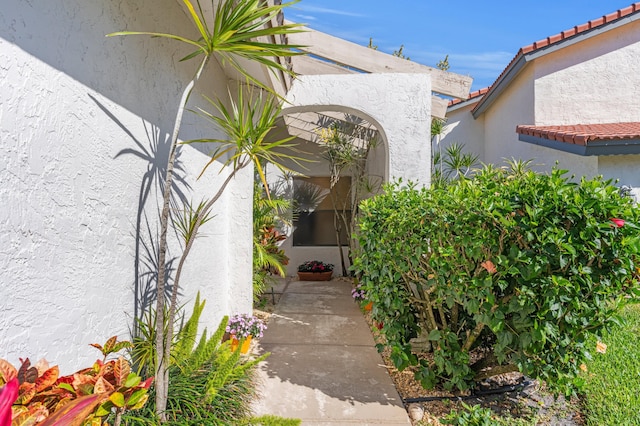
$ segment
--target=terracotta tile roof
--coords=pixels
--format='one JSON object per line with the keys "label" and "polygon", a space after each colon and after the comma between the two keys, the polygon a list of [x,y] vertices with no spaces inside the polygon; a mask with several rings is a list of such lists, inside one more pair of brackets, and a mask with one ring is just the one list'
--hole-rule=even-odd
{"label": "terracotta tile roof", "polygon": [[[558,43],[573,37],[621,19],[637,12],[640,12],[640,2],[635,2],[629,6],[618,10],[609,14],[580,25],[577,25],[572,28],[520,48],[515,56],[494,82],[488,89],[487,92],[493,92],[502,80],[518,62],[522,57],[531,53]],[[483,103],[482,100],[473,110],[474,114]],[[485,97],[485,101],[489,97]]]}
{"label": "terracotta tile roof", "polygon": [[519,125],[516,129],[516,133],[551,140],[572,144],[583,145],[587,145],[591,142],[604,141],[640,139],[640,122],[627,122],[625,123],[585,124],[550,126],[541,126]]}
{"label": "terracotta tile roof", "polygon": [[585,32],[622,18],[640,10],[640,2],[636,2],[625,8],[617,10],[617,11],[574,27],[526,46],[522,47],[518,53],[526,54],[574,36],[581,33]]}
{"label": "terracotta tile roof", "polygon": [[481,89],[480,89],[470,93],[468,98],[466,100],[460,99],[453,99],[449,101],[448,106],[451,106],[456,105],[463,102],[466,102],[473,99],[481,96],[488,92],[490,87],[486,87]]}

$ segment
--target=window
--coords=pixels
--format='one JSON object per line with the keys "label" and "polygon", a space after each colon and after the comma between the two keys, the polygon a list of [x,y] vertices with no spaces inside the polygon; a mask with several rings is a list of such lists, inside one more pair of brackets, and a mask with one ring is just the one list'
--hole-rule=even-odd
{"label": "window", "polygon": [[[346,200],[350,195],[351,177],[342,177],[334,187],[330,189],[330,177],[310,177],[306,178],[296,177],[294,181],[294,209],[296,213],[294,220],[293,246],[337,246],[335,220],[339,220],[335,214],[332,199],[337,200],[337,210],[341,212]],[[348,245],[348,236],[344,224],[342,224],[340,239],[342,245]],[[351,211],[346,210],[347,221],[350,221]],[[351,203],[346,203],[346,207],[350,208]]]}

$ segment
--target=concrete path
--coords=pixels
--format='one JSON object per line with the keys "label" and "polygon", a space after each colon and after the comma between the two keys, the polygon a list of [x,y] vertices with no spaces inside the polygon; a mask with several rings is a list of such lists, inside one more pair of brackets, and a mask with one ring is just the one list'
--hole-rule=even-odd
{"label": "concrete path", "polygon": [[257,348],[259,353],[272,352],[268,359],[260,365],[259,372],[261,382],[260,399],[253,406],[256,415],[270,414],[301,419],[303,425],[333,426],[340,425],[410,425],[406,411],[376,348],[368,326],[358,306],[351,298],[351,282],[335,280],[328,282],[309,282],[291,281],[284,287],[282,295],[266,331]]}

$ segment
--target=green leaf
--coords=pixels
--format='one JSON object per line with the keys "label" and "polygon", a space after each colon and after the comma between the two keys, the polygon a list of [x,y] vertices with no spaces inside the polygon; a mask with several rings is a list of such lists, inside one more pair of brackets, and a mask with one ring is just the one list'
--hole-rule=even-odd
{"label": "green leaf", "polygon": [[125,399],[123,394],[120,392],[114,392],[109,396],[109,400],[117,407],[120,408],[124,407],[125,403]]}
{"label": "green leaf", "polygon": [[132,388],[138,385],[141,381],[141,377],[137,375],[138,374],[131,372],[133,373],[129,373],[125,381],[123,386],[126,388]]}
{"label": "green leaf", "polygon": [[435,329],[430,332],[428,337],[429,341],[436,341],[441,339],[441,334],[440,330]]}

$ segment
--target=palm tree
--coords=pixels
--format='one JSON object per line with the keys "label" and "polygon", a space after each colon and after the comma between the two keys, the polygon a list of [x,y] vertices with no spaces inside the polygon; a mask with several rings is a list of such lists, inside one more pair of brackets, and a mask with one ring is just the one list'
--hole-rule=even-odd
{"label": "palm tree", "polygon": [[[175,311],[173,304],[168,311],[169,319],[169,335],[165,335],[162,325],[164,321],[165,303],[167,235],[169,223],[170,201],[179,131],[187,102],[208,61],[216,54],[223,63],[228,63],[250,82],[269,90],[266,86],[249,74],[241,65],[237,58],[244,58],[261,64],[273,72],[292,73],[287,67],[279,62],[277,58],[300,54],[296,46],[261,40],[279,40],[281,36],[301,31],[297,24],[271,25],[285,7],[295,4],[296,0],[285,4],[270,5],[261,0],[220,0],[216,8],[213,0],[211,0],[211,10],[215,11],[210,21],[206,19],[200,1],[182,0],[200,36],[197,40],[166,33],[123,31],[110,34],[108,36],[135,35],[143,35],[173,39],[188,44],[196,49],[181,60],[183,61],[199,58],[200,62],[193,77],[186,86],[180,99],[170,143],[170,151],[166,170],[160,226],[157,289],[157,321],[158,329],[156,335],[156,411],[162,421],[166,420],[165,413],[168,390],[168,364]],[[233,167],[249,165],[239,161],[245,156],[240,155]],[[202,222],[201,218],[195,223],[194,235]],[[221,191],[225,189],[230,179],[228,178],[223,184]],[[187,244],[184,250],[187,254],[191,244]],[[178,283],[174,281],[174,294],[177,290]],[[215,202],[220,193],[208,203]],[[214,23],[210,28],[208,22]]]}

